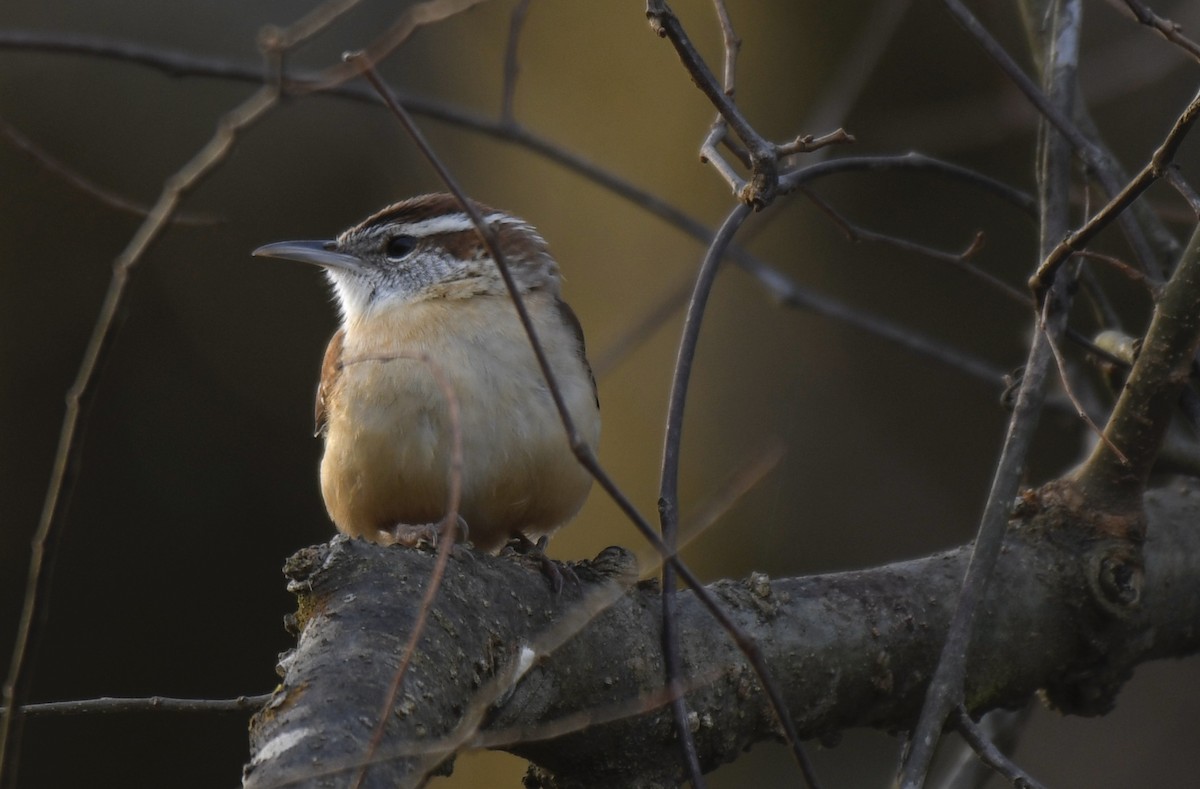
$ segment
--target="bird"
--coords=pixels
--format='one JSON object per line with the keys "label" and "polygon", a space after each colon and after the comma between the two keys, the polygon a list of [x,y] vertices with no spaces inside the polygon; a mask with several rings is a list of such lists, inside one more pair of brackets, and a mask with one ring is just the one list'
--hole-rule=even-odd
{"label": "bird", "polygon": [[[543,547],[550,534],[578,514],[592,485],[592,476],[575,455],[546,380],[500,270],[468,213],[452,194],[422,194],[388,206],[329,240],[276,242],[257,248],[252,255],[315,264],[323,269],[335,295],[341,321],[325,352],[316,401],[316,434],[325,439],[319,480],[327,512],[339,532],[381,543],[419,544],[447,516],[456,422],[462,439],[458,513],[475,548],[493,553],[511,541]],[[561,297],[562,274],[544,239],[531,224],[506,212],[471,201],[492,234],[526,308],[580,438],[594,451],[600,435],[599,400],[578,317]],[[458,407],[453,416],[448,389]]]}

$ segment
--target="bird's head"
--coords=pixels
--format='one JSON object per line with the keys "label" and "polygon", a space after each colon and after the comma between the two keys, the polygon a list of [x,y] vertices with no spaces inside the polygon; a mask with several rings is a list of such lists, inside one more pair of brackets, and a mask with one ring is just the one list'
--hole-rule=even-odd
{"label": "bird's head", "polygon": [[[496,264],[470,217],[450,194],[429,194],[408,199],[381,210],[331,240],[278,242],[255,249],[253,255],[306,262],[323,267],[335,290],[344,323],[355,323],[379,310],[431,299],[460,299],[483,295],[507,295],[507,290]],[[538,232],[524,220],[481,204],[473,204],[490,228],[520,292],[547,290],[557,296],[561,285],[558,267]]]}

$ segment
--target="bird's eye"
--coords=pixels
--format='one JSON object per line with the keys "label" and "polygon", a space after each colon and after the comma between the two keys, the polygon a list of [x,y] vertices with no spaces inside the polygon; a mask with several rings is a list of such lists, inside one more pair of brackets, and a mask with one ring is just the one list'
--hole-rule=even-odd
{"label": "bird's eye", "polygon": [[404,235],[399,235],[388,240],[385,249],[385,253],[388,259],[393,261],[397,261],[402,259],[409,255],[415,248],[417,244],[417,239],[412,236]]}

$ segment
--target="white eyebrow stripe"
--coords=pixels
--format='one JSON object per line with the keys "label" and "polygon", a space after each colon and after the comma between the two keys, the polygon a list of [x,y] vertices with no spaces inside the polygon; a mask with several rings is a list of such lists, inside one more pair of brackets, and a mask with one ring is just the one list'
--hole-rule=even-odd
{"label": "white eyebrow stripe", "polygon": [[[416,222],[396,225],[395,229],[406,235],[421,237],[466,231],[474,228],[474,224],[469,216],[462,212],[430,218]],[[483,216],[485,223],[505,223],[520,222],[506,214],[498,212]]]}

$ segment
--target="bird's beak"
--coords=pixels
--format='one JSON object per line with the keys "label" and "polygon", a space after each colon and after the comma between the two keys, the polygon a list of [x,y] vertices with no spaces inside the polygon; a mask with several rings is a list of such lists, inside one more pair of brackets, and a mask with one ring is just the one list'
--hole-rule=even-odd
{"label": "bird's beak", "polygon": [[252,256],[284,259],[313,264],[326,268],[361,271],[363,267],[362,261],[356,257],[337,251],[335,241],[286,241],[265,245],[254,250]]}

